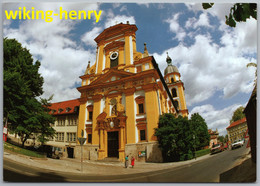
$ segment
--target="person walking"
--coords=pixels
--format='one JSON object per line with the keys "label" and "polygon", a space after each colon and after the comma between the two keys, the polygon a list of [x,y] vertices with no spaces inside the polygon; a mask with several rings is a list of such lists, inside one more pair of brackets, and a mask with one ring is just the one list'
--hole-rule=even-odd
{"label": "person walking", "polygon": [[134,156],[133,158],[132,156],[131,161],[132,168],[134,168],[135,160]]}
{"label": "person walking", "polygon": [[128,159],[129,161],[128,154],[125,158],[125,168],[129,167],[128,166]]}

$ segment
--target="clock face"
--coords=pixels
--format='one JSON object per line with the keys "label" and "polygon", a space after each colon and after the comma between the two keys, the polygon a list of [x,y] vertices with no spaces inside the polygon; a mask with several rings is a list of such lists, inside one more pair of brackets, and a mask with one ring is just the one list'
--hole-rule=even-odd
{"label": "clock face", "polygon": [[118,57],[118,52],[114,52],[110,55],[110,59],[113,60],[117,59]]}

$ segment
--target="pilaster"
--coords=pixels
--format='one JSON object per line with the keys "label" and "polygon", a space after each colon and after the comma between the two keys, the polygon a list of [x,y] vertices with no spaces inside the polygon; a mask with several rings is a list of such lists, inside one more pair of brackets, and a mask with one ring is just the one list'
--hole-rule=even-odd
{"label": "pilaster", "polygon": [[126,115],[128,118],[126,122],[126,144],[133,143],[135,143],[135,114],[136,116],[135,109],[135,105],[134,96],[135,88],[131,88],[124,91],[126,100]]}
{"label": "pilaster", "polygon": [[151,86],[145,86],[143,87],[145,91],[145,102],[146,106],[147,124],[147,134],[148,142],[157,140],[156,136],[154,136],[154,128],[156,128],[158,127],[159,111],[159,107],[157,97],[156,88]]}
{"label": "pilaster", "polygon": [[93,97],[94,102],[93,111],[94,109],[93,114],[93,118],[92,135],[92,144],[94,145],[98,145],[99,143],[99,133],[97,125],[97,118],[100,113],[101,113],[100,109],[101,105],[101,101],[102,95],[96,95],[94,96]]}
{"label": "pilaster", "polygon": [[[80,98],[79,101],[80,101],[79,116],[77,130],[77,137],[81,137],[81,132],[82,130],[85,131],[85,123],[86,119],[85,117],[86,113],[85,115],[86,111],[86,105],[87,99],[85,98]],[[79,144],[78,141],[77,139],[77,143]]]}

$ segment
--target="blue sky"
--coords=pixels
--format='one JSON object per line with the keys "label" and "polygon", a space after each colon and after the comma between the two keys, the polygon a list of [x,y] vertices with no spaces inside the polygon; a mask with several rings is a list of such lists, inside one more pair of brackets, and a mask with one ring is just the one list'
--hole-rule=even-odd
{"label": "blue sky", "polygon": [[16,10],[20,7],[35,8],[35,10],[49,10],[58,11],[60,6],[65,10],[102,10],[100,21],[96,24],[95,19],[87,20],[65,20],[55,19],[49,23],[42,20],[8,20],[4,17],[3,28],[4,37],[15,38],[33,54],[34,58],[41,61],[40,72],[45,79],[43,97],[48,97],[54,93],[54,102],[77,98],[81,95],[75,88],[81,84],[79,76],[83,75],[89,60],[93,65],[95,61],[96,44],[93,39],[106,28],[122,22],[128,21],[138,27],[136,34],[137,50],[143,53],[144,43],[147,43],[148,53],[153,55],[163,73],[166,66],[166,52],[168,52],[173,61],[173,65],[177,66],[181,74],[181,79],[184,83],[186,100],[190,115],[198,111],[206,121],[209,127],[215,131],[216,127],[222,135],[227,133],[225,129],[228,125],[234,110],[240,106],[245,106],[251,94],[253,88],[255,68],[245,66],[251,62],[257,63],[257,21],[252,18],[245,23],[238,23],[236,28],[231,28],[225,25],[225,16],[229,11],[231,4],[215,4],[212,9],[203,10],[200,3],[185,4],[181,3],[143,3],[139,4],[133,3],[100,3],[63,3],[13,3],[3,4],[3,10]]}

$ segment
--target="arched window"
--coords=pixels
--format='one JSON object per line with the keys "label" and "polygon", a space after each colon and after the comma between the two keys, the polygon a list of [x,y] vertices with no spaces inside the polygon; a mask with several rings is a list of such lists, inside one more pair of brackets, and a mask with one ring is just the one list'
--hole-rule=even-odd
{"label": "arched window", "polygon": [[173,98],[177,97],[177,92],[175,88],[172,89],[172,94]]}
{"label": "arched window", "polygon": [[144,96],[140,96],[136,98],[135,97],[136,104],[137,102],[138,110],[138,114],[144,114],[145,112],[145,97]]}
{"label": "arched window", "polygon": [[171,83],[174,83],[174,79],[175,78],[171,77]]}

